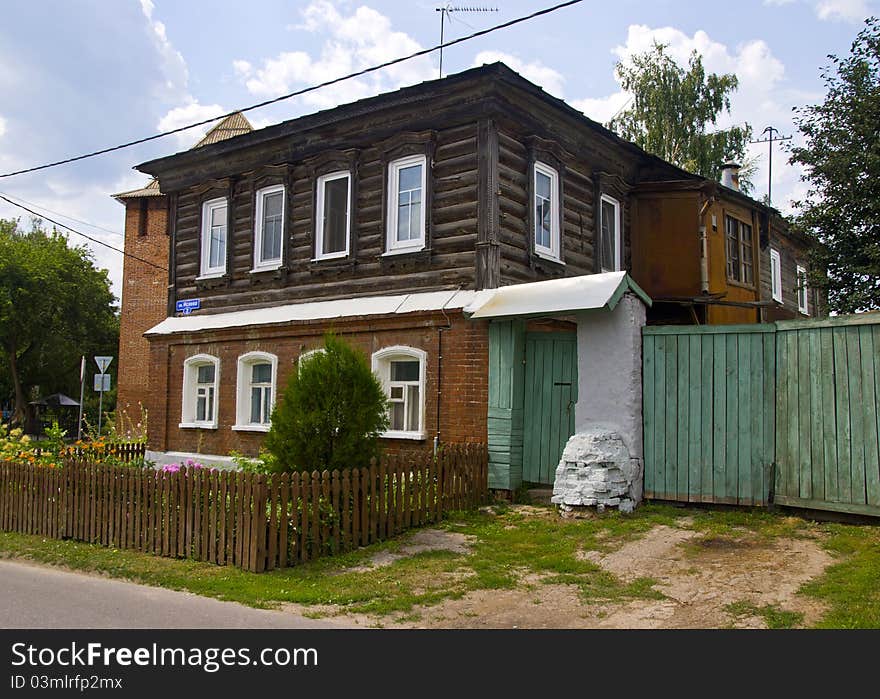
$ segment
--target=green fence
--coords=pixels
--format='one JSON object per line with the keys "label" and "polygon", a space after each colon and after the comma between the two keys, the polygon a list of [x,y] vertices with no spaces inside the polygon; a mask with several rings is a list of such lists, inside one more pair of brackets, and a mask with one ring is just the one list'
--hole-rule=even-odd
{"label": "green fence", "polygon": [[777,504],[880,516],[880,418],[876,404],[880,393],[880,313],[821,320],[781,322],[767,325],[646,327],[644,331],[644,431],[646,496],[655,499],[747,505]]}

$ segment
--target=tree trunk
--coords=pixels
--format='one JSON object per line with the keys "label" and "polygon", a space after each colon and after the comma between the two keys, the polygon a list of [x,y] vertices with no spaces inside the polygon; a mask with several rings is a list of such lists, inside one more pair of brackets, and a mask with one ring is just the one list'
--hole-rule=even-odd
{"label": "tree trunk", "polygon": [[13,345],[9,350],[9,363],[11,375],[13,382],[15,398],[15,404],[12,419],[12,423],[22,427],[25,427],[27,405],[24,392],[18,372],[17,361],[17,348]]}

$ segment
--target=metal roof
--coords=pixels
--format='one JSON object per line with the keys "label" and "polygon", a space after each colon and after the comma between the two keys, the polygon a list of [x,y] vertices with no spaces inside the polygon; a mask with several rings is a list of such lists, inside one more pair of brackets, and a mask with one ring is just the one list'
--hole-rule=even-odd
{"label": "metal roof", "polygon": [[158,179],[152,179],[145,187],[111,195],[114,199],[121,200],[135,198],[152,197],[163,196],[162,192],[160,191]]}

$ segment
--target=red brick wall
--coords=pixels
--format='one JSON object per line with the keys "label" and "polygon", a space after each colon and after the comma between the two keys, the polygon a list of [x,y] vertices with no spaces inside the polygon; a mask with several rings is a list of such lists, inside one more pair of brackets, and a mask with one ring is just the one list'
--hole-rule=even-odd
{"label": "red brick wall", "polygon": [[[278,355],[278,386],[280,395],[302,352],[321,346],[324,332],[331,330],[370,357],[376,350],[395,345],[415,347],[426,351],[425,441],[383,440],[386,450],[432,449],[437,429],[438,401],[438,369],[442,374],[442,391],[439,397],[441,442],[487,442],[488,368],[488,332],[486,323],[467,320],[458,312],[450,312],[447,319],[442,313],[427,312],[382,318],[355,318],[325,322],[300,323],[286,326],[213,331],[183,336],[151,338],[150,372],[150,449],[226,455],[233,450],[253,455],[258,453],[264,435],[231,430],[235,417],[237,358],[254,350]],[[180,429],[182,402],[183,364],[186,358],[205,352],[220,359],[218,429]],[[442,334],[442,369],[438,357],[438,342]]]}
{"label": "red brick wall", "polygon": [[[117,410],[124,410],[135,423],[141,418],[138,402],[146,404],[150,386],[150,344],[143,336],[144,332],[167,317],[167,299],[169,239],[167,232],[167,202],[165,196],[126,200],[124,249],[128,254],[124,259],[120,324]],[[141,226],[141,201],[146,201],[146,226]],[[154,267],[139,260],[148,260],[161,268]]]}

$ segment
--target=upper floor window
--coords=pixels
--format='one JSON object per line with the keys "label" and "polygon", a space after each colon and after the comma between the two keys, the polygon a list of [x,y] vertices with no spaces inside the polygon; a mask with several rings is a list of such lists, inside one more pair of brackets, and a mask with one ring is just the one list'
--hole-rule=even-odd
{"label": "upper floor window", "polygon": [[383,349],[373,354],[372,358],[373,370],[379,378],[384,388],[389,401],[389,427],[384,436],[393,438],[420,439],[424,438],[425,384],[425,367],[426,353],[422,350],[410,347],[396,346]]}
{"label": "upper floor window", "polygon": [[615,199],[607,195],[602,195],[600,202],[600,267],[602,272],[609,272],[621,270],[621,228],[620,203]]}
{"label": "upper floor window", "polygon": [[801,313],[807,315],[809,314],[808,299],[807,274],[806,268],[798,264],[796,269],[797,283],[797,290],[798,308]]}
{"label": "upper floor window", "polygon": [[557,171],[541,162],[535,162],[534,167],[534,245],[536,254],[559,260],[560,240],[560,223],[559,180]]}
{"label": "upper floor window", "polygon": [[239,357],[238,362],[236,408],[236,424],[232,429],[247,431],[268,431],[272,412],[274,405],[277,368],[277,355],[261,352],[251,352]]}
{"label": "upper floor window", "polygon": [[227,202],[225,197],[204,202],[202,210],[201,255],[201,276],[218,276],[224,274],[226,270],[227,244]]}
{"label": "upper floor window", "polygon": [[426,196],[427,158],[422,154],[393,161],[389,166],[387,229],[387,252],[393,252],[419,250],[425,248],[426,217],[427,213],[425,203]]}
{"label": "upper floor window", "polygon": [[347,170],[320,176],[317,183],[316,226],[316,260],[346,257],[349,251],[350,219],[351,175]]}
{"label": "upper floor window", "polygon": [[212,429],[217,427],[217,405],[219,378],[219,359],[208,354],[200,354],[189,358],[184,363],[182,413],[180,427],[191,427]]}
{"label": "upper floor window", "polygon": [[753,249],[752,226],[730,216],[726,216],[725,220],[727,248],[728,279],[750,285],[754,284],[753,263]]}
{"label": "upper floor window", "polygon": [[260,189],[256,194],[255,227],[254,260],[254,269],[276,268],[281,264],[283,231],[284,227],[284,209],[285,193],[283,184]]}
{"label": "upper floor window", "polygon": [[781,265],[780,253],[776,250],[771,248],[770,253],[771,290],[773,300],[782,303],[783,299]]}

